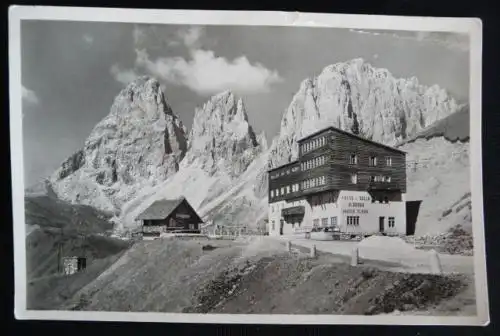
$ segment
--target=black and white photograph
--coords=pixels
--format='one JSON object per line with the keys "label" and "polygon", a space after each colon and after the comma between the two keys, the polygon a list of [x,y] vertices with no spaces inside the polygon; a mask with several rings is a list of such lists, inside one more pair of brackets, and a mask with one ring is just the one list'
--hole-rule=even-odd
{"label": "black and white photograph", "polygon": [[17,319],[90,320],[164,322],[318,324],[400,324],[487,325],[489,321],[481,167],[481,21],[470,18],[430,18],[273,12],[191,11],[13,6],[9,11],[10,121],[15,260],[15,311]]}

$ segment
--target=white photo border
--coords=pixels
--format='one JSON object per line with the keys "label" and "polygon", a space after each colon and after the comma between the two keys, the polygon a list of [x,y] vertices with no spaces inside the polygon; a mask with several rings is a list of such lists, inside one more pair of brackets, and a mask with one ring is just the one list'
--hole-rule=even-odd
{"label": "white photo border", "polygon": [[[9,11],[9,49],[10,127],[13,215],[15,290],[15,317],[21,320],[51,320],[145,322],[277,324],[328,324],[419,325],[488,325],[490,320],[487,284],[483,205],[482,176],[481,116],[482,20],[475,18],[444,18],[306,13],[291,12],[176,10],[101,8],[35,6],[10,6]],[[475,281],[477,316],[407,316],[381,315],[377,316],[351,315],[311,315],[203,314],[59,311],[26,310],[26,267],[23,160],[21,66],[21,20],[142,23],[147,24],[269,26],[347,28],[368,30],[373,29],[464,33],[469,35],[470,51],[470,177],[472,200]]]}

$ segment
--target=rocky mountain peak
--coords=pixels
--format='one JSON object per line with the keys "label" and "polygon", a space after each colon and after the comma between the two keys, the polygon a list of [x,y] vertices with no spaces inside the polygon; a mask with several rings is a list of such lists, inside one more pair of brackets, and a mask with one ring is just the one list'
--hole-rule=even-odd
{"label": "rocky mountain peak", "polygon": [[387,69],[377,68],[360,58],[342,62],[326,66],[319,75],[302,81],[300,87],[282,118],[280,132],[271,145],[271,167],[286,163],[297,157],[297,140],[327,126],[334,126],[384,144],[393,145],[416,134],[433,123],[457,111],[459,105],[445,90],[436,85],[428,87],[420,84],[416,78],[395,78]]}
{"label": "rocky mountain peak", "polygon": [[71,202],[90,205],[102,210],[117,212],[123,203],[131,198],[139,188],[160,183],[179,169],[179,163],[185,155],[187,147],[186,129],[167,103],[158,81],[148,77],[140,77],[129,84],[115,98],[109,114],[96,125],[86,140],[82,149],[63,162],[60,168],[51,176],[50,181],[58,197]]}
{"label": "rocky mountain peak", "polygon": [[212,97],[200,108],[196,109],[193,125],[189,137],[188,153],[180,165],[187,166],[195,164],[210,174],[215,174],[216,171],[226,172],[231,176],[237,176],[243,172],[254,157],[256,151],[261,149],[255,133],[248,121],[248,117],[243,100],[230,91],[227,90]]}

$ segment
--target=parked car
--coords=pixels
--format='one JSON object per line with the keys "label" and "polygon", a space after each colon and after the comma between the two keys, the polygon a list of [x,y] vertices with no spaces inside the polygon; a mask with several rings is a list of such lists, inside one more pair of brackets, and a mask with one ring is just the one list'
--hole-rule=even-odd
{"label": "parked car", "polygon": [[312,229],[307,238],[315,240],[338,240],[340,236],[340,231],[338,227],[316,227]]}

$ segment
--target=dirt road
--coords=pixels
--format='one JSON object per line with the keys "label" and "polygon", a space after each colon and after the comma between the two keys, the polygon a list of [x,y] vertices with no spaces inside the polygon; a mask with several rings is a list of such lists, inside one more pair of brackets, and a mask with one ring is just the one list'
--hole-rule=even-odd
{"label": "dirt road", "polygon": [[[430,269],[429,265],[430,255],[429,251],[417,250],[395,250],[390,248],[378,247],[360,247],[356,241],[319,241],[307,239],[295,236],[285,236],[271,239],[290,240],[292,244],[310,248],[315,245],[318,251],[345,256],[350,256],[354,248],[358,247],[360,258],[365,259],[382,261],[401,264],[401,271],[413,273],[429,273]],[[458,273],[472,275],[474,274],[474,261],[473,256],[450,255],[446,254],[438,254],[442,267],[444,273]]]}

